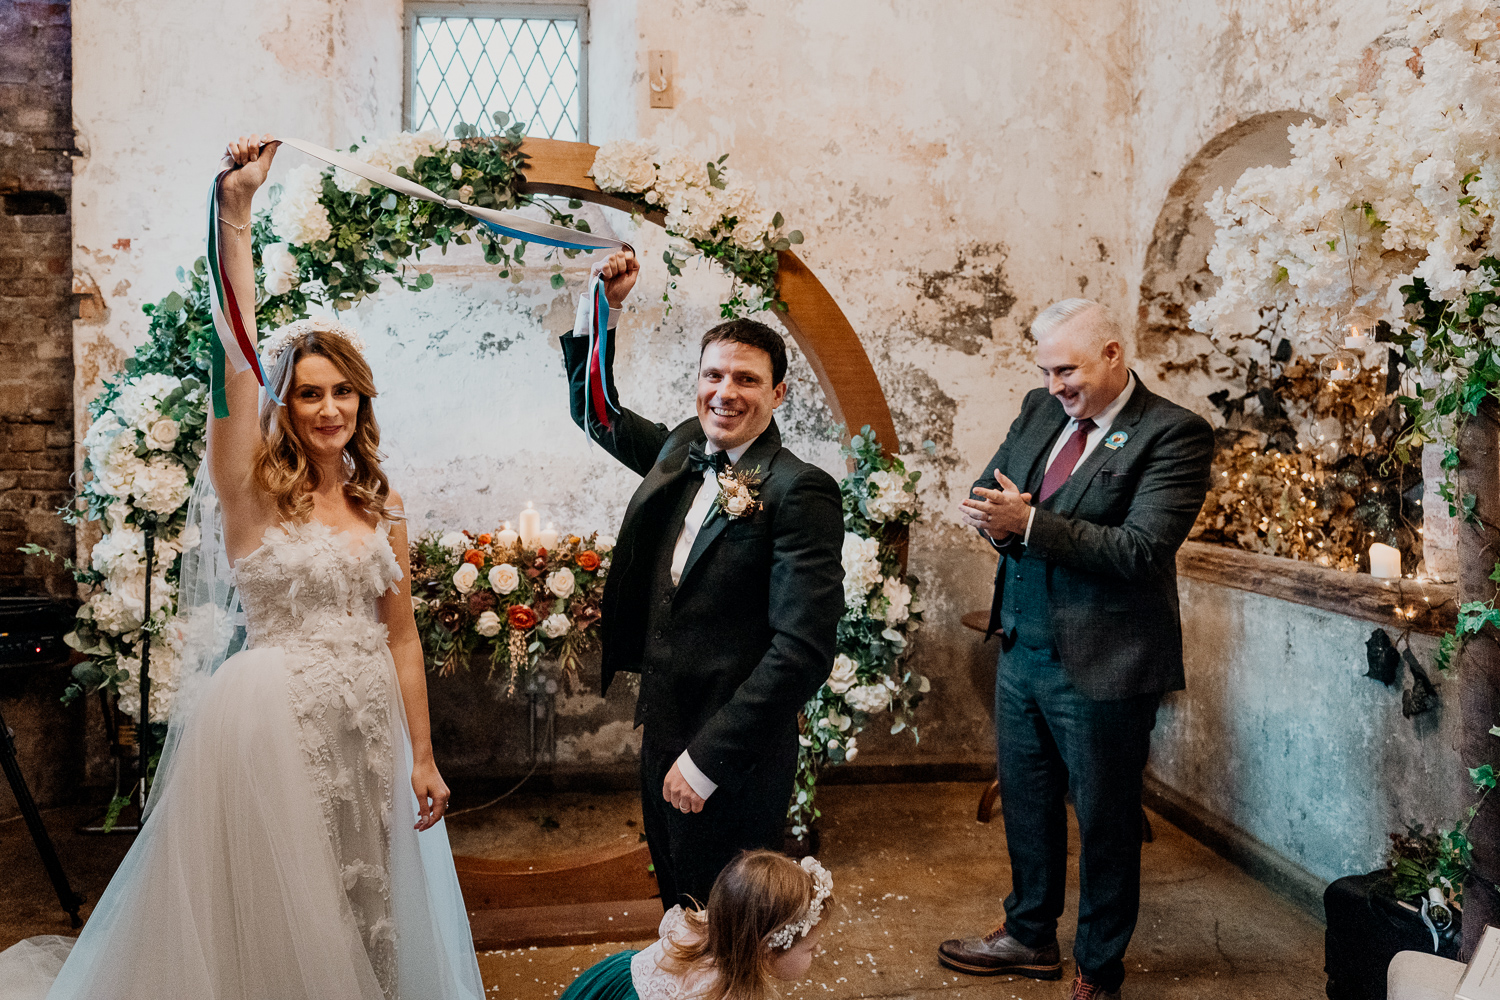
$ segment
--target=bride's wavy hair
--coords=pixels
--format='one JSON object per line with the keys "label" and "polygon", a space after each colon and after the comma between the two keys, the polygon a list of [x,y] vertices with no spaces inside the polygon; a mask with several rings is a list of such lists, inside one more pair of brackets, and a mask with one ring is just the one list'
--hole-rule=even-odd
{"label": "bride's wavy hair", "polygon": [[[769,943],[772,935],[806,914],[817,889],[809,872],[783,854],[767,850],[743,851],[717,876],[706,908],[686,912],[686,919],[697,932],[695,938],[680,943],[670,938],[663,945],[670,964],[681,968],[710,963],[716,974],[713,984],[693,1000],[761,1000],[773,994],[771,964],[777,953]],[[825,916],[833,910],[831,897],[823,908]]]}
{"label": "bride's wavy hair", "polygon": [[[380,432],[371,403],[377,394],[371,370],[359,350],[356,334],[339,324],[322,321],[302,321],[267,339],[267,345],[278,338],[284,342],[265,377],[279,397],[290,402],[297,362],[312,355],[324,357],[338,369],[360,396],[354,433],[344,449],[345,495],[366,513],[382,520],[394,520],[401,516],[387,507],[391,486],[381,466]],[[311,491],[320,484],[320,474],[291,421],[289,407],[279,405],[268,396],[262,402],[259,419],[263,439],[253,462],[252,474],[255,485],[271,497],[283,518],[303,522],[312,516]]]}

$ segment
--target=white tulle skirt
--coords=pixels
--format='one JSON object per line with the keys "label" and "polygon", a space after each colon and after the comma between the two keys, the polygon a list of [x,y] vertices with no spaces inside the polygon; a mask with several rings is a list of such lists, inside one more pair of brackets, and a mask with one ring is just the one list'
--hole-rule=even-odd
{"label": "white tulle skirt", "polygon": [[[273,647],[247,650],[227,660],[210,680],[177,752],[173,778],[77,939],[36,937],[0,953],[0,1000],[164,1000],[376,1000],[386,997],[356,923],[290,707],[285,652]],[[398,695],[390,724],[396,733],[396,790],[389,827],[390,912],[396,956],[392,1000],[427,998],[481,999],[484,993],[444,825],[416,833],[416,800],[410,790],[411,750]]]}

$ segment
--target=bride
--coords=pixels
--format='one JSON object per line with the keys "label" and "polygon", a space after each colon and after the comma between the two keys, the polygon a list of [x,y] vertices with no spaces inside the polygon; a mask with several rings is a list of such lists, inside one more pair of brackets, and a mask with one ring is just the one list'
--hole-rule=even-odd
{"label": "bride", "polygon": [[[227,376],[228,417],[209,421],[207,455],[195,503],[202,518],[197,587],[217,598],[196,610],[224,618],[237,591],[247,638],[242,652],[203,656],[197,677],[184,678],[146,824],[77,939],[31,938],[0,955],[0,1000],[81,998],[235,1000],[481,998],[484,993],[442,819],[450,795],[432,758],[423,661],[409,593],[408,542],[400,502],[379,464],[373,381],[354,330],[329,320],[303,320],[274,332],[260,345],[268,385],[284,403],[261,399],[253,370]],[[265,180],[277,146],[250,135],[228,145],[233,166],[220,187],[221,254],[237,303],[255,302],[249,227],[252,196]],[[253,330],[253,305],[242,312],[246,327]]]}

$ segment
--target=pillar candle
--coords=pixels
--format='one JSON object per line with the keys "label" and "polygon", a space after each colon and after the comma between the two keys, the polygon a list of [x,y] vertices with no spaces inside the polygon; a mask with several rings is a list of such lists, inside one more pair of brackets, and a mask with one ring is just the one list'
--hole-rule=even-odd
{"label": "pillar candle", "polygon": [[507,549],[515,545],[519,538],[518,533],[511,529],[509,522],[505,522],[501,530],[496,537],[500,548]]}
{"label": "pillar candle", "polygon": [[529,501],[526,509],[519,514],[519,532],[522,543],[526,548],[535,548],[538,542],[541,524],[539,512],[534,509]]}
{"label": "pillar candle", "polygon": [[1390,579],[1399,578],[1401,574],[1401,555],[1398,549],[1378,542],[1371,545],[1369,551],[1370,571],[1372,576]]}
{"label": "pillar candle", "polygon": [[550,522],[547,528],[540,532],[540,546],[550,551],[556,548],[559,536],[558,532]]}

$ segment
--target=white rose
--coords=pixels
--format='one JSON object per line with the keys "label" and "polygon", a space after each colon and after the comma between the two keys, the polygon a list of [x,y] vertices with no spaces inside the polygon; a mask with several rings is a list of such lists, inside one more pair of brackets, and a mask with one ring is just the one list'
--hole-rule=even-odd
{"label": "white rose", "polygon": [[519,570],[508,562],[492,567],[488,576],[489,585],[493,591],[499,594],[507,595],[513,592],[519,584]]}
{"label": "white rose", "polygon": [[897,577],[886,577],[883,583],[881,593],[887,602],[884,617],[885,624],[893,626],[908,620],[912,596],[910,588]]}
{"label": "white rose", "polygon": [[857,679],[857,663],[852,658],[840,653],[835,659],[832,671],[826,683],[828,688],[836,694],[842,694],[848,691],[855,683]]}
{"label": "white rose", "polygon": [[172,450],[180,434],[180,428],[176,421],[168,417],[164,417],[151,424],[146,436],[146,440],[149,447],[159,450]]}
{"label": "white rose", "polygon": [[889,707],[890,699],[889,691],[882,685],[877,684],[854,687],[844,696],[850,706],[865,713],[872,713],[884,710]]}
{"label": "white rose", "polygon": [[492,637],[498,634],[501,628],[501,620],[495,612],[487,610],[481,613],[476,622],[475,629],[481,636]]}
{"label": "white rose", "polygon": [[737,492],[732,494],[726,499],[725,506],[726,512],[733,517],[738,517],[744,514],[751,502],[749,496]]}
{"label": "white rose", "polygon": [[463,167],[457,162],[455,162],[450,165],[450,175],[455,180],[461,179],[463,175]]}
{"label": "white rose", "polygon": [[553,595],[559,598],[568,598],[575,590],[575,580],[571,571],[566,569],[559,569],[548,575],[546,581],[547,588]]}
{"label": "white rose", "polygon": [[470,547],[468,538],[462,531],[449,531],[442,535],[438,542],[440,546],[455,554],[460,554],[464,552]]}
{"label": "white rose", "polygon": [[478,568],[471,563],[466,562],[453,574],[452,581],[461,594],[468,594],[474,586],[479,574]]}
{"label": "white rose", "polygon": [[556,613],[545,618],[540,626],[544,635],[549,638],[557,638],[566,634],[571,629],[571,622],[566,614]]}
{"label": "white rose", "polygon": [[461,203],[468,204],[473,203],[474,197],[474,190],[472,185],[465,184],[457,190],[457,198]]}

